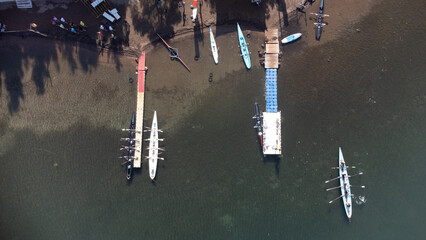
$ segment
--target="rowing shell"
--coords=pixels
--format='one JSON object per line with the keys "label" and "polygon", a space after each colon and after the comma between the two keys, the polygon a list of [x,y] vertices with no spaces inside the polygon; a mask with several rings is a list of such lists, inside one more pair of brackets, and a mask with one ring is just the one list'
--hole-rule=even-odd
{"label": "rowing shell", "polygon": [[154,111],[154,115],[152,123],[151,131],[150,133],[149,146],[148,151],[149,149],[149,159],[148,157],[149,163],[149,171],[150,177],[153,181],[155,177],[157,169],[158,153],[158,133],[157,118],[156,111]]}
{"label": "rowing shell", "polygon": [[132,140],[135,136],[135,131],[134,133],[135,125],[135,113],[133,112],[131,121],[129,129],[129,138],[128,145],[129,149],[127,154],[126,171],[126,176],[127,180],[130,180],[132,176],[133,164],[134,159],[132,159],[133,155],[134,155],[134,151],[133,151],[129,148],[133,147]]}
{"label": "rowing shell", "polygon": [[249,69],[251,68],[251,64],[249,52],[244,36],[240,27],[238,23],[237,24],[238,36],[239,40],[239,44],[242,56],[245,64],[248,70]]}
{"label": "rowing shell", "polygon": [[349,181],[346,163],[345,163],[342,151],[340,147],[339,148],[339,168],[340,184],[343,203],[346,214],[350,222],[352,215],[352,200],[351,189]]}
{"label": "rowing shell", "polygon": [[282,39],[281,42],[284,44],[292,42],[296,40],[301,37],[302,34],[300,33],[297,33],[290,35]]}
{"label": "rowing shell", "polygon": [[218,52],[216,44],[213,33],[210,25],[210,40],[212,52],[215,63],[218,64]]}
{"label": "rowing shell", "polygon": [[157,33],[157,35],[162,41],[166,46],[168,49],[171,55],[172,56],[178,59],[185,68],[190,72],[190,69],[177,54],[171,46]]}

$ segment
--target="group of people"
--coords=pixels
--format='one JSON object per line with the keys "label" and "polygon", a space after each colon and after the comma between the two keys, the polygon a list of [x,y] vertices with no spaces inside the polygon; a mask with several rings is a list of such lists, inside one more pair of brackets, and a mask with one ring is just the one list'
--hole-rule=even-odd
{"label": "group of people", "polygon": [[4,33],[7,29],[7,28],[6,24],[0,23],[0,29],[1,33]]}
{"label": "group of people", "polygon": [[60,27],[60,28],[71,32],[75,34],[78,34],[87,30],[87,28],[84,22],[82,21],[80,21],[79,25],[76,25],[72,22],[67,22],[62,16],[58,21],[58,18],[54,16],[53,15],[52,21],[52,25],[54,25]]}
{"label": "group of people", "polygon": [[114,29],[110,24],[106,29],[104,25],[100,25],[98,33],[98,37],[100,38],[108,33],[108,31],[110,32],[111,36],[112,39],[116,39],[116,37],[114,33]]}
{"label": "group of people", "polygon": [[[348,181],[347,183],[348,176],[346,176],[346,173],[343,173],[342,176],[344,190],[345,194],[344,195],[346,202],[346,207],[350,207],[351,205],[349,201],[347,200],[352,196],[349,196],[349,190]],[[342,171],[346,170],[345,169],[345,162],[343,161],[342,160],[340,166]]]}

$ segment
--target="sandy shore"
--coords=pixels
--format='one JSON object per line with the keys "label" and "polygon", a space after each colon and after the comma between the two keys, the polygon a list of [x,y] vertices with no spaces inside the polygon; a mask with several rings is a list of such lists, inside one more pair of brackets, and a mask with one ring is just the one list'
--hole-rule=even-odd
{"label": "sandy shore", "polygon": [[[65,103],[71,107],[63,114],[63,119],[56,119],[56,126],[61,129],[82,118],[81,112],[87,112],[85,118],[103,122],[105,126],[117,128],[112,122],[118,120],[125,108],[125,104],[116,104],[117,111],[111,109],[106,113],[97,109],[107,108],[110,103],[97,91],[104,90],[122,100],[127,96],[131,88],[127,81],[130,77],[135,78],[134,70],[135,66],[134,59],[142,48],[154,51],[153,46],[158,43],[155,33],[158,32],[165,36],[175,36],[171,42],[181,47],[184,59],[193,66],[212,59],[205,58],[196,63],[190,54],[193,50],[194,39],[206,32],[207,26],[213,25],[220,43],[221,35],[235,33],[235,22],[239,21],[247,33],[253,30],[250,49],[254,53],[261,49],[265,29],[278,28],[282,36],[301,31],[304,36],[300,42],[308,47],[332,41],[348,31],[356,31],[356,22],[369,12],[374,3],[372,0],[359,2],[351,0],[340,1],[330,0],[326,2],[326,12],[332,16],[327,19],[329,23],[320,42],[316,41],[314,35],[313,20],[309,19],[309,12],[318,10],[319,1],[305,9],[307,15],[292,10],[297,7],[297,0],[277,1],[262,1],[262,5],[258,7],[248,2],[237,4],[238,1],[226,1],[219,3],[212,1],[200,1],[199,20],[195,25],[188,19],[184,22],[182,17],[184,10],[189,16],[190,10],[189,2],[180,7],[178,1],[164,2],[162,9],[150,2],[111,0],[111,5],[118,8],[121,15],[130,25],[128,38],[125,42],[122,35],[117,34],[121,39],[116,49],[121,49],[121,54],[106,51],[102,54],[96,54],[95,37],[80,43],[79,39],[59,30],[50,24],[51,16],[64,17],[75,22],[82,20],[88,25],[87,36],[95,36],[99,25],[103,23],[101,18],[97,19],[90,15],[88,10],[79,2],[69,1],[54,2],[34,1],[34,8],[27,10],[3,7],[0,11],[0,21],[7,24],[9,30],[28,29],[28,23],[37,22],[39,31],[49,34],[59,41],[47,48],[51,53],[48,59],[42,60],[41,64],[36,60],[29,57],[26,66],[19,66],[15,72],[22,72],[15,77],[20,79],[21,93],[15,93],[11,90],[8,70],[0,67],[1,87],[1,129],[30,125],[42,131],[52,124],[46,117],[53,107],[45,108],[44,113],[30,109],[48,103],[54,103],[53,111],[58,112]],[[205,81],[193,81],[208,76],[209,72],[213,72],[216,80],[222,78],[227,74],[237,71],[243,66],[238,63],[220,67],[221,71],[200,66],[189,75],[184,70],[181,74],[186,84],[177,84],[173,82],[173,74],[167,78],[154,72],[162,70],[160,64],[154,64],[150,75],[153,79],[164,78],[162,84],[153,83],[147,88],[155,93],[166,93],[171,95],[167,98],[160,94],[146,100],[157,105],[169,105],[178,98],[183,109],[187,109],[210,85]],[[25,54],[31,55],[31,48],[38,46],[31,43],[38,43],[42,46],[50,44],[41,37],[36,37],[37,41],[27,44],[33,35],[29,35],[24,39],[15,42],[16,37],[3,36],[2,46],[12,46],[19,48],[16,44],[22,44]],[[24,73],[31,72],[40,67],[46,71],[41,86],[31,84],[36,76]],[[105,99],[93,109],[85,110],[85,104],[78,103],[82,99],[90,103],[99,99]],[[66,70],[71,75],[63,77],[57,66],[70,64],[64,61],[72,62],[70,69]],[[110,79],[87,81],[87,79],[96,78],[96,74],[105,74],[103,68],[110,72]],[[82,86],[93,91],[90,97],[68,89],[77,89]],[[173,118],[182,113],[182,109],[172,109],[166,117]],[[117,32],[122,32],[122,21],[114,26]],[[71,81],[68,87],[64,86],[67,82],[61,81],[61,85],[55,84],[61,79]],[[11,105],[11,101],[22,102],[17,106]],[[222,46],[223,51],[233,51],[232,47],[228,49]],[[254,62],[258,62],[257,55],[253,54]]]}
{"label": "sandy shore", "polygon": [[[198,1],[198,16],[195,23],[191,22],[190,16],[192,11],[190,6],[193,1],[188,1],[184,4],[180,1],[162,1],[161,7],[154,1],[118,0],[109,0],[111,6],[117,8],[123,20],[114,23],[115,33],[119,40],[115,42],[117,49],[128,49],[138,51],[142,48],[148,48],[152,42],[158,41],[157,32],[168,38],[187,35],[209,26],[215,27],[219,25],[233,24],[237,21],[247,29],[254,31],[263,31],[267,29],[278,28],[283,37],[295,30],[305,33],[310,36],[309,44],[316,45],[334,39],[343,32],[356,30],[348,28],[365,16],[377,1],[329,0],[325,2],[325,12],[332,16],[326,19],[328,24],[321,42],[313,41],[314,21],[309,12],[318,12],[319,0],[314,1],[312,6],[307,3],[304,14],[296,10],[300,5],[301,0],[263,1],[259,7],[249,1],[224,1],[202,0]],[[82,3],[69,0],[34,0],[32,9],[16,9],[14,3],[0,3],[0,22],[8,24],[8,30],[22,30],[27,29],[30,23],[34,22],[38,24],[38,30],[60,39],[82,40],[82,39],[65,33],[50,24],[52,16],[63,17],[68,21],[76,23],[83,20],[88,27],[87,36],[95,43],[100,24],[109,25],[103,17],[95,18]],[[124,20],[131,24],[129,29],[124,28]],[[90,42],[86,37],[84,40]]]}

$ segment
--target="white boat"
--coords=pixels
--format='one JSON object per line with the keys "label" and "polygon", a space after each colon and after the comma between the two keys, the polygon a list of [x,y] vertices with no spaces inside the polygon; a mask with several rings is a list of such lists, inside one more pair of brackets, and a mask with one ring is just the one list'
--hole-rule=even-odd
{"label": "white boat", "polygon": [[210,25],[210,38],[211,48],[214,60],[217,65],[218,63],[218,51],[214,37],[211,27]]}
{"label": "white boat", "polygon": [[296,33],[291,35],[290,35],[282,39],[281,42],[284,44],[292,42],[300,38],[303,35],[300,33]]}
{"label": "white boat", "polygon": [[152,123],[152,126],[150,130],[149,147],[148,146],[149,156],[148,158],[149,162],[149,171],[150,177],[153,181],[155,178],[157,169],[158,153],[158,133],[157,116],[156,111],[154,111],[154,115]]}
{"label": "white boat", "polygon": [[350,222],[352,215],[352,200],[351,187],[349,182],[349,178],[350,176],[348,175],[346,163],[345,163],[341,148],[339,146],[339,168],[340,186],[344,208],[347,216]]}

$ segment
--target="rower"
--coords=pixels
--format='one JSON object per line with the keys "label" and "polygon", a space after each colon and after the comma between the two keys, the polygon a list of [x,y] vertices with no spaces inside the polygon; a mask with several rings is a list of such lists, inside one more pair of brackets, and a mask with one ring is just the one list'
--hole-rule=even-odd
{"label": "rower", "polygon": [[347,200],[346,202],[346,206],[349,207],[351,206],[349,202]]}

